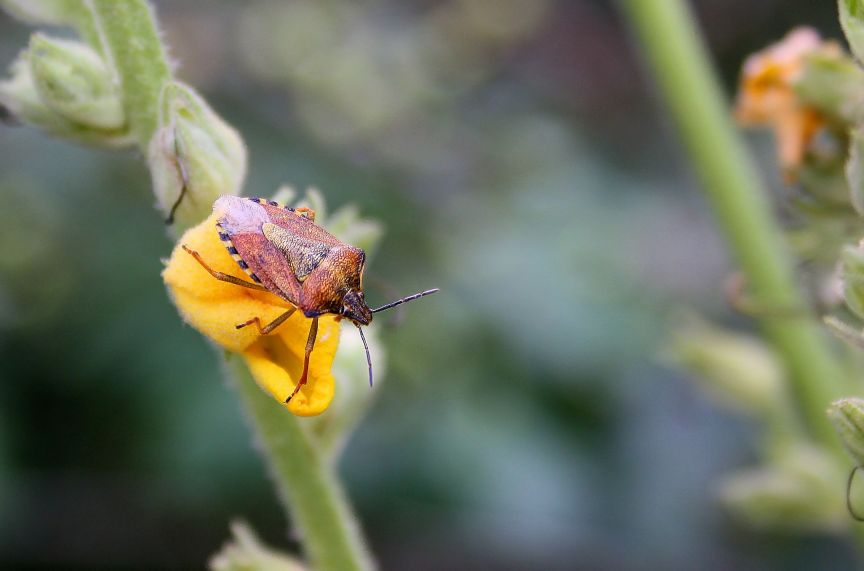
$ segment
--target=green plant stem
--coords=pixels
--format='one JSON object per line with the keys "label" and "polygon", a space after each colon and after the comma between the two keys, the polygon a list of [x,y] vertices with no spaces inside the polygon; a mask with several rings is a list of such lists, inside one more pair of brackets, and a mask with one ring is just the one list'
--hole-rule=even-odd
{"label": "green plant stem", "polygon": [[135,137],[141,150],[146,153],[150,139],[157,128],[160,93],[164,84],[171,79],[171,70],[158,31],[153,11],[145,0],[85,0],[93,16],[93,20],[100,39],[102,53],[106,54],[119,79],[123,95],[124,107],[131,131]]}
{"label": "green plant stem", "polygon": [[[316,571],[366,571],[375,568],[362,540],[359,528],[326,454],[314,439],[302,426],[303,421],[279,406],[256,385],[241,359],[229,356],[225,369],[241,396],[280,495],[300,532],[308,559]],[[158,32],[154,14],[145,0],[84,0],[98,36],[100,52],[106,55],[120,82],[129,126],[141,150],[146,153],[159,121],[159,101],[163,88],[171,79],[171,71]]]}
{"label": "green plant stem", "polygon": [[293,520],[301,533],[305,551],[312,566],[317,571],[356,571],[373,569],[374,565],[362,539],[358,526],[325,453],[315,442],[313,437],[302,426],[303,420],[290,414],[257,386],[242,360],[235,356],[229,356],[225,368],[241,396],[263,453],[286,506],[293,515]]}
{"label": "green plant stem", "polygon": [[[805,300],[796,286],[792,263],[759,176],[731,122],[731,114],[688,7],[680,0],[621,0],[621,5],[635,32],[641,48],[651,65],[654,75],[726,237],[756,299],[766,307],[806,307]],[[790,374],[794,395],[808,427],[819,440],[837,450],[837,439],[825,415],[828,404],[843,393],[848,380],[834,357],[813,316],[794,318],[767,315],[759,319],[765,334],[782,358]]]}

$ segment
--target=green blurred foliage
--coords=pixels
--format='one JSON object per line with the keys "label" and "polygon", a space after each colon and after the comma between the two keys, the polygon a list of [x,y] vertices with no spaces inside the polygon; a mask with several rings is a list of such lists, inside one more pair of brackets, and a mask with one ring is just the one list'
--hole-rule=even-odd
{"label": "green blurred foliage", "polygon": [[[653,363],[672,308],[686,304],[731,321],[721,302],[721,283],[730,270],[708,214],[654,105],[614,10],[602,2],[456,0],[377,2],[155,2],[182,79],[200,90],[217,112],[241,132],[250,150],[246,194],[268,195],[283,183],[320,188],[332,209],[351,202],[387,229],[368,271],[371,302],[437,285],[442,293],[406,307],[397,325],[382,330],[389,356],[387,385],[347,448],[341,468],[383,569],[811,569],[816,561],[853,566],[850,547],[830,537],[808,539],[743,535],[719,513],[709,485],[718,472],[749,465],[755,453],[753,426],[707,403],[683,378]],[[0,376],[0,568],[142,569],[199,568],[224,543],[232,518],[246,517],[268,545],[284,547],[286,527],[233,395],[223,384],[209,344],[177,318],[158,276],[171,245],[153,200],[143,157],[74,147],[25,128],[0,127]],[[697,1],[730,91],[742,58],[804,20],[840,37],[831,3]],[[9,62],[27,45],[29,29],[0,14],[0,61]]]}

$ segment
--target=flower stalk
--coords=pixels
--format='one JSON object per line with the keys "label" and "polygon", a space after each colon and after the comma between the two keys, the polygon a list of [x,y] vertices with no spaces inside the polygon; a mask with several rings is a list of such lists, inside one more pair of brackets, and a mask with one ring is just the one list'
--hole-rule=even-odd
{"label": "flower stalk", "polygon": [[[163,210],[177,215],[177,222],[170,230],[175,234],[208,218],[215,197],[239,192],[246,174],[246,148],[234,129],[219,118],[193,89],[173,80],[172,72],[151,5],[145,0],[47,0],[25,3],[15,0],[0,0],[1,4],[30,22],[72,25],[89,45],[47,41],[39,36],[34,37],[35,77],[26,61],[19,64],[13,81],[0,84],[0,96],[20,104],[20,116],[41,119],[27,121],[72,140],[79,133],[61,129],[46,129],[71,114],[75,120],[102,127],[123,128],[143,153],[148,154],[156,192]],[[313,423],[297,418],[262,391],[249,372],[259,362],[244,353],[245,360],[228,354],[224,372],[235,383],[278,491],[299,530],[310,565],[318,571],[367,571],[375,566],[363,542],[361,532],[336,475],[332,443],[338,438],[322,438]],[[330,362],[338,340],[338,323],[332,325]],[[328,355],[322,338],[315,356]],[[44,75],[50,75],[51,82],[37,83]],[[186,203],[176,209],[185,195]],[[218,241],[213,227],[212,239]]]}
{"label": "flower stalk", "polygon": [[158,123],[159,113],[159,98],[164,84],[171,79],[171,72],[166,53],[159,36],[151,7],[144,0],[86,0],[86,4],[92,14],[96,27],[102,51],[115,71],[123,93],[124,107],[128,122],[141,150],[145,152]]}
{"label": "flower stalk", "polygon": [[[744,273],[755,298],[766,307],[805,308],[806,303],[795,282],[792,263],[755,167],[749,158],[729,119],[730,113],[702,42],[693,24],[693,16],[681,0],[622,0],[621,5],[649,62],[654,75],[733,253]],[[837,450],[836,438],[824,412],[829,403],[842,394],[848,381],[832,354],[814,316],[771,315],[767,312],[759,318],[761,327],[781,358],[790,375],[793,393],[809,429],[819,441]]]}
{"label": "flower stalk", "polygon": [[333,465],[318,445],[315,438],[303,425],[304,420],[289,414],[258,387],[241,360],[229,355],[224,368],[242,399],[262,452],[286,509],[291,512],[301,535],[305,551],[313,569],[320,571],[363,571],[375,568],[371,557],[363,542],[357,521],[336,478]]}

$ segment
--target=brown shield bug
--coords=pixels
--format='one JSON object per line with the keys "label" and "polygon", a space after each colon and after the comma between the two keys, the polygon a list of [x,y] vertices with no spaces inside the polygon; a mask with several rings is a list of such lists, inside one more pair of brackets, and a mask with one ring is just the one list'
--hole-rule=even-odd
{"label": "brown shield bug", "polygon": [[216,226],[219,237],[233,258],[253,281],[247,281],[212,269],[197,252],[183,246],[214,278],[243,287],[272,293],[294,306],[268,324],[263,325],[257,316],[237,325],[238,329],[254,324],[262,336],[272,332],[298,309],[312,321],[306,344],[301,378],[286,402],[290,401],[306,382],[310,356],[316,340],[319,315],[330,314],[349,319],[358,329],[364,344],[369,372],[370,386],[373,380],[371,357],[361,326],[371,323],[373,314],[439,291],[435,288],[402,298],[371,310],[365,300],[362,283],[366,255],[363,250],[342,242],[315,223],[315,212],[307,208],[290,208],[271,200],[230,196],[220,197],[214,204],[214,211],[219,214]]}

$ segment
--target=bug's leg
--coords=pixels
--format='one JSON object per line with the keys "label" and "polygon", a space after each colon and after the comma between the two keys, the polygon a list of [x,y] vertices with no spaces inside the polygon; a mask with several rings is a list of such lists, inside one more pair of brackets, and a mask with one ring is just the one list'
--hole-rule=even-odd
{"label": "bug's leg", "polygon": [[189,248],[185,244],[181,247],[188,253],[209,273],[218,280],[255,290],[264,291],[268,291],[267,288],[262,285],[246,281],[236,277],[220,272],[214,270],[203,260],[198,252]]}
{"label": "bug's leg", "polygon": [[315,221],[316,213],[313,209],[306,207],[298,207],[293,211],[299,215],[308,219],[313,222]]}
{"label": "bug's leg", "polygon": [[257,327],[260,335],[266,335],[274,330],[291,316],[296,310],[296,306],[291,308],[279,316],[270,323],[262,327],[260,319],[257,316],[250,319],[243,323],[235,325],[235,329],[240,329],[245,327],[254,323]]}
{"label": "bug's leg", "polygon": [[313,318],[306,344],[304,359],[303,370],[300,380],[289,397],[284,401],[287,403],[294,397],[302,386],[307,383],[307,378],[310,355],[313,349],[317,335],[318,325],[318,317]]}

